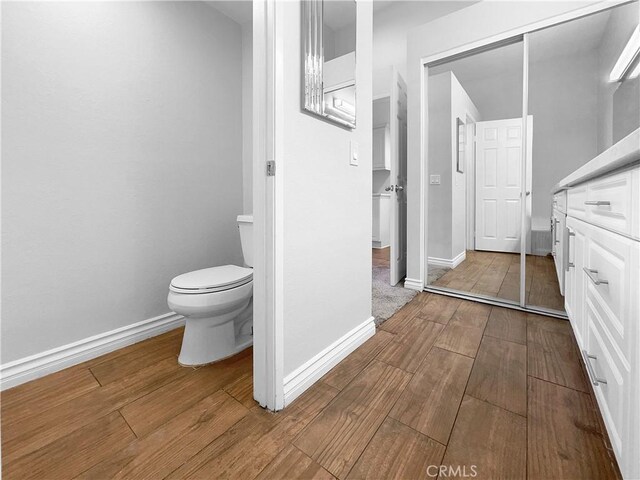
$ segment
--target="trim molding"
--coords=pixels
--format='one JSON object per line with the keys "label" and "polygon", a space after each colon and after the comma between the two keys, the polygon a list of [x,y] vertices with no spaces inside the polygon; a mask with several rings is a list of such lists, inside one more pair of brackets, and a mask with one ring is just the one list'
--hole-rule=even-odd
{"label": "trim molding", "polygon": [[360,325],[353,329],[330,345],[284,378],[284,405],[287,406],[326,373],[343,359],[375,334],[376,329],[373,315]]}
{"label": "trim molding", "polygon": [[155,317],[107,332],[90,337],[40,353],[0,365],[0,390],[4,390],[64,369],[118,349],[141,341],[184,325],[185,321],[184,316],[172,312]]}
{"label": "trim molding", "polygon": [[405,278],[404,284],[404,288],[405,288],[417,291],[422,292],[424,288],[423,282],[419,279],[417,279]]}
{"label": "trim molding", "polygon": [[465,250],[452,259],[447,259],[435,257],[428,257],[428,264],[438,266],[451,268],[451,269],[455,268],[466,259],[466,252]]}

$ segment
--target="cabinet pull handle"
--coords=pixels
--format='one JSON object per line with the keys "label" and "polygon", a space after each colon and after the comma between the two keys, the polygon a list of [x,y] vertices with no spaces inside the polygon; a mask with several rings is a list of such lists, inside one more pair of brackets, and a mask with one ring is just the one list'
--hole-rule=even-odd
{"label": "cabinet pull handle", "polygon": [[559,220],[554,218],[554,242],[555,244],[559,244],[560,242],[557,238],[557,231],[558,233],[557,225],[559,224]]}
{"label": "cabinet pull handle", "polygon": [[588,375],[593,385],[597,386],[600,384],[607,384],[606,379],[598,378],[596,373],[591,363],[591,359],[597,360],[597,356],[589,354],[586,350],[582,350],[583,359],[585,363],[587,369]]}
{"label": "cabinet pull handle", "polygon": [[564,247],[565,252],[563,257],[564,261],[564,270],[567,271],[571,268],[575,266],[572,262],[569,261],[570,257],[570,237],[574,237],[575,233],[570,230],[569,227],[565,227],[566,232],[567,232],[564,238]]}
{"label": "cabinet pull handle", "polygon": [[598,270],[593,269],[589,269],[585,267],[583,267],[584,272],[585,272],[590,279],[595,285],[599,285],[603,284],[608,285],[609,282],[607,280],[603,280],[598,278]]}
{"label": "cabinet pull handle", "polygon": [[584,203],[585,205],[596,206],[610,206],[612,202],[608,201],[585,201]]}

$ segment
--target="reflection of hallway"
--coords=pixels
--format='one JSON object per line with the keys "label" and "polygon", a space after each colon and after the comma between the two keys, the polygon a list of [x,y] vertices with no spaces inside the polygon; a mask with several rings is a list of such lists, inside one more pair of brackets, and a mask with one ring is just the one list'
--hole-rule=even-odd
{"label": "reflection of hallway", "polygon": [[[460,291],[491,296],[518,302],[519,298],[520,254],[478,251],[467,251],[466,258],[459,266],[440,277],[433,285],[445,287]],[[525,288],[527,305],[538,306],[555,310],[564,311],[564,299],[560,293],[552,256],[539,256],[527,255],[527,261],[526,284]]]}

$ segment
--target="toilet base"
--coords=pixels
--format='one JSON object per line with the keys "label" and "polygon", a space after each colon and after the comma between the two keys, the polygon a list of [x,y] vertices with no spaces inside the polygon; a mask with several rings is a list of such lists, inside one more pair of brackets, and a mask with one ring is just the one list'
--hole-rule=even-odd
{"label": "toilet base", "polygon": [[244,317],[252,317],[252,301],[244,310],[244,311],[233,320],[220,324],[220,318],[213,319],[201,318],[187,318],[183,338],[181,350],[178,359],[180,365],[189,367],[200,366],[218,362],[234,355],[249,347],[253,344],[253,337],[252,333],[244,334],[240,332],[236,333],[238,320],[245,322]]}

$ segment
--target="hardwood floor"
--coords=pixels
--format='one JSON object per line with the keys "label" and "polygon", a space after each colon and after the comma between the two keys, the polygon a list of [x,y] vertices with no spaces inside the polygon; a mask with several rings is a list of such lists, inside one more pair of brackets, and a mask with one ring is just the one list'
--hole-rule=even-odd
{"label": "hardwood floor", "polygon": [[[475,293],[518,302],[520,293],[520,254],[477,251],[468,251],[466,258],[459,266],[447,272],[432,284],[436,286],[441,286],[469,293]],[[559,287],[552,256],[547,257],[528,255],[526,259],[526,278],[525,282],[526,302],[529,305],[564,311],[564,299],[560,293]]]}
{"label": "hardwood floor", "polygon": [[372,259],[374,267],[382,267],[389,268],[390,264],[390,246],[385,248],[372,248]]}
{"label": "hardwood floor", "polygon": [[221,363],[195,369],[180,367],[176,362],[182,333],[180,329],[1,393],[3,478],[88,479],[127,478],[348,479],[407,479],[436,478],[443,467],[450,479],[476,472],[476,478],[589,479],[619,477],[568,323],[560,320],[429,294],[420,294],[379,328],[377,333],[282,412],[268,413],[252,400],[252,354],[250,349]]}

